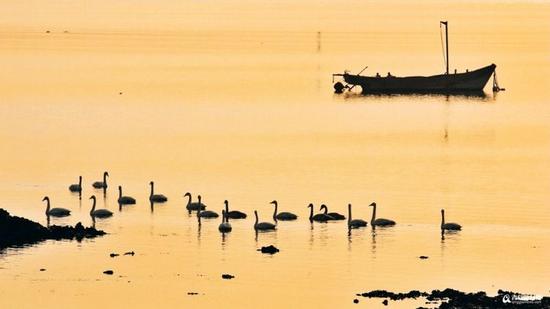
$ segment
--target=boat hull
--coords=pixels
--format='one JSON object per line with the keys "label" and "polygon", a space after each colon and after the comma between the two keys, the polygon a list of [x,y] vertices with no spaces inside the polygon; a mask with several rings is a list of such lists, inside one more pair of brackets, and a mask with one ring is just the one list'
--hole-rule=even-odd
{"label": "boat hull", "polygon": [[347,74],[342,74],[344,81],[348,84],[361,86],[363,93],[454,93],[482,91],[495,70],[496,66],[494,63],[490,65],[473,71],[462,73],[427,76],[397,77],[390,76],[388,77],[373,77]]}

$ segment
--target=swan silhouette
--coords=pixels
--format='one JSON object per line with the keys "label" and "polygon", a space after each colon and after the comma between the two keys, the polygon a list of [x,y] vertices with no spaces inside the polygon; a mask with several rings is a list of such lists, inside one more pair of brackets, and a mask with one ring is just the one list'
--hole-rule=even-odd
{"label": "swan silhouette", "polygon": [[444,209],[441,209],[441,227],[442,233],[445,229],[446,230],[456,231],[461,230],[461,225],[456,223],[450,223],[452,222],[446,223],[445,224],[445,220]]}
{"label": "swan silhouette", "polygon": [[277,212],[278,208],[278,202],[275,200],[274,200],[270,203],[273,204],[275,208],[274,207],[273,220],[276,221],[280,220],[283,221],[288,221],[295,220],[297,219],[297,215],[294,214],[289,212],[283,212],[279,213]]}
{"label": "swan silhouette", "polygon": [[206,205],[202,204],[199,200],[199,202],[192,202],[192,198],[191,193],[187,192],[188,193],[185,193],[184,197],[188,197],[188,202],[186,206],[186,209],[190,211],[189,212],[198,210],[200,204],[201,210],[202,210],[206,209]]}
{"label": "swan silhouette", "polygon": [[228,202],[226,199],[224,202],[226,209],[226,214],[227,218],[236,219],[244,219],[247,217],[246,213],[236,210],[228,211]]}
{"label": "swan silhouette", "polygon": [[79,176],[79,180],[78,184],[71,184],[69,187],[69,191],[74,192],[82,193],[82,176]]}
{"label": "swan silhouette", "polygon": [[355,228],[366,227],[367,226],[367,222],[361,219],[353,219],[352,221],[352,205],[350,204],[348,204],[348,227],[351,229]]}
{"label": "swan silhouette", "polygon": [[264,231],[269,230],[274,230],[276,229],[276,225],[272,223],[266,222],[262,222],[258,223],[258,214],[256,210],[254,211],[255,217],[254,229],[257,231],[262,230]]}
{"label": "swan silhouette", "polygon": [[380,218],[376,218],[376,208],[377,206],[375,202],[374,202],[369,205],[373,207],[373,211],[371,221],[371,226],[392,226],[396,224],[396,222],[392,220],[388,219]]}
{"label": "swan silhouette", "polygon": [[42,201],[46,201],[47,205],[46,210],[45,212],[46,216],[61,217],[69,216],[71,211],[67,209],[63,208],[50,208],[50,200],[48,196],[45,196]]}
{"label": "swan silhouette", "polygon": [[322,204],[320,208],[320,210],[323,210],[324,208],[324,214],[329,216],[333,218],[332,220],[344,220],[346,219],[345,216],[342,215],[338,213],[334,212],[328,213],[328,207],[324,204]]}
{"label": "swan silhouette", "polygon": [[103,174],[103,181],[97,181],[92,184],[93,187],[97,189],[107,189],[108,185],[107,184],[107,178],[109,175],[107,171],[106,170]]}
{"label": "swan silhouette", "polygon": [[327,214],[321,213],[313,215],[313,209],[314,205],[311,203],[306,207],[310,208],[310,213],[309,218],[310,222],[316,221],[317,222],[326,222],[332,220],[334,220],[335,219]]}
{"label": "swan silhouette", "polygon": [[222,210],[222,224],[221,222],[218,228],[221,233],[231,232],[232,228],[231,223],[230,225],[228,218],[226,217],[227,209],[227,205],[225,210]]}
{"label": "swan silhouette", "polygon": [[166,202],[168,200],[167,197],[161,194],[154,194],[154,182],[152,181],[151,180],[150,185],[151,189],[149,199],[151,202],[160,203]]}
{"label": "swan silhouette", "polygon": [[[200,218],[216,218],[220,216],[216,213],[216,212],[208,210],[202,211],[201,207],[197,207],[197,216]],[[199,195],[197,196],[198,200],[198,204],[201,205],[201,195]]]}
{"label": "swan silhouette", "polygon": [[106,209],[95,209],[96,207],[96,199],[95,195],[93,195],[89,198],[92,200],[92,207],[90,211],[90,216],[94,217],[95,218],[104,218],[112,216],[113,214],[112,212]]}
{"label": "swan silhouette", "polygon": [[118,186],[119,194],[118,200],[117,200],[120,205],[125,205],[136,204],[136,200],[132,197],[128,196],[122,196],[122,187],[120,186]]}

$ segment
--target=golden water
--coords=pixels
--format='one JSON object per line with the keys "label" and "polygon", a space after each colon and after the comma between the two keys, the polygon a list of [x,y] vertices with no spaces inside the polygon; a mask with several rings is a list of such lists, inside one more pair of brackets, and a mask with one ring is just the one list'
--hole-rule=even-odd
{"label": "golden water", "polygon": [[[436,2],[340,3],[287,1],[268,4],[229,1],[185,3],[179,1],[73,2],[10,1],[0,11],[0,208],[46,224],[42,196],[49,195],[53,206],[70,208],[72,216],[53,220],[51,224],[89,223],[90,194],[102,195],[90,187],[106,169],[110,173],[108,194],[98,204],[115,212],[114,217],[96,223],[110,235],[81,242],[47,242],[23,249],[9,249],[0,254],[0,308],[155,306],[297,307],[301,306],[338,307],[353,306],[354,293],[375,289],[402,291],[452,287],[468,291],[483,290],[494,294],[498,288],[549,295],[550,221],[550,108],[547,96],[550,82],[550,5],[542,2]],[[365,74],[437,74],[443,71],[438,22],[449,19],[451,68],[463,71],[495,63],[503,92],[493,95],[488,84],[485,97],[333,95],[331,74],[348,69],[356,73],[368,64]],[[379,216],[397,220],[397,227],[372,231],[370,227],[348,233],[345,222],[311,225],[307,219],[309,202],[328,204],[331,210],[346,214],[346,204],[354,204],[354,218],[370,219],[370,202],[377,201]],[[185,209],[184,192],[201,193],[208,208],[220,212],[226,198],[232,207],[249,213],[249,219],[232,221],[233,231],[223,238],[217,229],[220,220],[204,220],[201,229]],[[280,210],[299,214],[299,221],[279,223],[277,232],[254,234],[251,216],[256,208],[262,220],[270,220],[273,198],[279,201]],[[464,230],[441,241],[439,233],[439,209],[446,208],[448,220],[461,223]],[[148,181],[155,180],[157,191],[170,197],[168,203],[150,209]],[[139,201],[118,211],[116,186]],[[82,174],[85,189],[82,201],[67,191],[68,185],[76,182]],[[272,243],[282,250],[274,256],[265,256],[254,250]],[[133,250],[137,255],[109,258],[109,253]],[[232,280],[221,280],[222,272],[237,276]],[[101,274],[107,268],[116,271],[112,277]]]}

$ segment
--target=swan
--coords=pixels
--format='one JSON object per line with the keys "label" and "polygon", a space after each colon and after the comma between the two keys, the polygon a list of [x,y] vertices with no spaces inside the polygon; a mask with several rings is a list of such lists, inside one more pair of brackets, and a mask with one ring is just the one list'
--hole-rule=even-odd
{"label": "swan", "polygon": [[309,218],[310,222],[316,221],[319,222],[326,222],[331,220],[335,220],[332,217],[326,214],[322,213],[317,214],[313,215],[313,209],[314,205],[311,203],[306,207],[310,208],[310,213]]}
{"label": "swan", "polygon": [[254,212],[255,216],[255,220],[254,227],[255,230],[274,230],[276,229],[276,225],[272,223],[266,222],[262,222],[258,223],[258,214],[256,210]]}
{"label": "swan", "polygon": [[118,186],[119,194],[118,203],[122,205],[136,204],[136,200],[132,197],[128,196],[122,196],[122,187],[120,186]]}
{"label": "swan", "polygon": [[89,198],[93,201],[92,209],[90,211],[90,216],[100,218],[104,218],[112,216],[113,214],[112,212],[106,209],[95,209],[96,207],[96,199],[95,195],[93,195]]}
{"label": "swan", "polygon": [[78,184],[72,184],[69,186],[69,190],[72,192],[82,192],[82,176],[79,176],[79,180]]}
{"label": "swan", "polygon": [[152,180],[150,183],[151,190],[150,194],[149,199],[151,202],[162,203],[167,201],[168,200],[167,197],[161,194],[154,194],[154,183]]}
{"label": "swan", "polygon": [[[197,216],[200,218],[216,218],[220,216],[216,213],[216,212],[208,210],[203,211],[200,209],[202,208],[197,206]],[[199,195],[197,196],[198,200],[198,205],[201,205],[201,195]]]}
{"label": "swan", "polygon": [[97,189],[107,189],[108,185],[107,184],[107,177],[109,176],[108,172],[105,171],[103,174],[103,181],[97,181],[92,184],[93,187]]}
{"label": "swan", "polygon": [[226,209],[226,214],[227,218],[236,219],[244,219],[247,217],[246,213],[236,210],[228,211],[228,201],[226,200],[224,201]]}
{"label": "swan", "polygon": [[67,209],[63,208],[50,208],[50,200],[48,196],[45,196],[42,201],[46,201],[47,203],[47,205],[45,213],[49,218],[49,216],[58,217],[62,217],[69,216],[71,211]]}
{"label": "swan", "polygon": [[324,214],[327,215],[328,215],[334,219],[331,220],[344,220],[346,219],[345,216],[342,215],[338,213],[334,212],[328,213],[328,209],[326,205],[322,204],[320,208],[320,210],[323,210],[324,208]]}
{"label": "swan", "polygon": [[224,233],[229,232],[231,232],[232,228],[231,224],[228,222],[228,218],[226,216],[226,210],[222,210],[222,222],[219,226],[218,228],[220,232]]}
{"label": "swan", "polygon": [[186,206],[186,208],[190,211],[194,211],[198,210],[199,204],[202,210],[206,209],[206,205],[203,204],[199,202],[192,202],[192,198],[191,193],[187,192],[188,193],[185,193],[184,197],[188,197],[188,202]]}
{"label": "swan", "polygon": [[348,226],[350,229],[354,228],[358,228],[367,226],[367,222],[361,219],[353,219],[352,221],[352,215],[351,208],[352,208],[351,204],[348,204]]}
{"label": "swan", "polygon": [[455,231],[461,230],[461,225],[456,223],[445,223],[445,220],[444,209],[441,209],[441,218],[442,216],[441,223],[441,229],[442,231],[446,230],[450,230]]}
{"label": "swan", "polygon": [[376,208],[377,206],[375,202],[374,202],[369,205],[373,207],[373,211],[371,221],[371,226],[392,226],[396,224],[396,222],[392,220],[389,219],[379,218],[377,220],[376,215]]}
{"label": "swan", "polygon": [[275,200],[274,199],[271,203],[272,205],[273,203],[275,207],[274,211],[273,216],[274,221],[281,220],[281,221],[285,221],[296,220],[297,218],[298,217],[294,214],[289,212],[285,212],[277,213],[278,205],[277,201]]}

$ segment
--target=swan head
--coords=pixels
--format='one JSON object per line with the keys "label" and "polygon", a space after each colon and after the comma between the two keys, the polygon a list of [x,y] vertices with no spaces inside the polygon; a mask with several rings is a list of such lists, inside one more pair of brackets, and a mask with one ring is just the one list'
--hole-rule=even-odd
{"label": "swan head", "polygon": [[198,195],[197,198],[199,203],[201,203],[201,195]]}
{"label": "swan head", "polygon": [[228,200],[224,200],[224,204],[227,205],[228,205]]}
{"label": "swan head", "polygon": [[187,191],[184,195],[184,197],[191,197],[191,194],[188,192]]}
{"label": "swan head", "polygon": [[152,186],[154,185],[154,182],[152,181],[151,180],[149,184]]}
{"label": "swan head", "polygon": [[107,171],[106,170],[104,173],[104,177],[110,176],[109,175]]}
{"label": "swan head", "polygon": [[444,214],[444,209],[441,209],[441,214]]}
{"label": "swan head", "polygon": [[373,202],[368,206],[374,206],[374,207],[377,205],[375,204],[377,203]]}
{"label": "swan head", "polygon": [[277,205],[277,201],[276,200],[272,200],[274,201],[270,202],[270,204]]}
{"label": "swan head", "polygon": [[324,204],[323,203],[320,207],[320,210],[323,210],[323,208],[327,209],[327,206]]}
{"label": "swan head", "polygon": [[122,189],[122,188],[119,184],[118,189],[120,192]]}
{"label": "swan head", "polygon": [[49,197],[47,196],[46,196],[41,200],[44,201],[49,201]]}
{"label": "swan head", "polygon": [[97,200],[96,199],[95,195],[92,195],[92,197],[91,195],[89,199],[93,200]]}
{"label": "swan head", "polygon": [[308,208],[312,208],[315,206],[311,203],[306,207]]}

